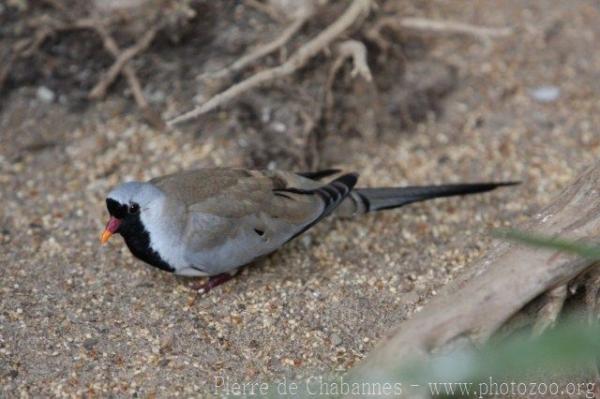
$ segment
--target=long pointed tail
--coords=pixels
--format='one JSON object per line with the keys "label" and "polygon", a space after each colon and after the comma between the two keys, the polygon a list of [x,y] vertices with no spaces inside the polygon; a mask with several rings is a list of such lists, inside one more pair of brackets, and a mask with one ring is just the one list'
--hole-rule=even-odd
{"label": "long pointed tail", "polygon": [[363,213],[400,207],[412,203],[441,197],[458,196],[480,193],[492,190],[499,187],[519,184],[521,182],[503,182],[495,183],[491,182],[489,183],[455,184],[428,186],[414,186],[391,188],[358,188],[353,190],[350,196],[354,200],[358,213]]}

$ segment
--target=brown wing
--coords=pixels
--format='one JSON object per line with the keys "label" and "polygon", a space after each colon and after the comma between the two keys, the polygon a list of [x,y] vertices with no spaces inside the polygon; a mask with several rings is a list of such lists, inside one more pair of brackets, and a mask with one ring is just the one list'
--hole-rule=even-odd
{"label": "brown wing", "polygon": [[291,223],[301,223],[311,218],[323,206],[318,197],[293,194],[278,194],[274,191],[291,187],[307,190],[319,187],[319,183],[292,173],[276,171],[264,171],[222,168],[211,168],[182,172],[157,178],[150,181],[169,196],[183,202],[188,208],[189,212],[198,212],[207,213],[227,218],[239,218],[251,214],[266,213],[271,217],[283,219]]}
{"label": "brown wing", "polygon": [[[211,177],[220,176],[228,182],[211,189],[200,188],[193,198],[201,200],[188,205],[188,222],[185,235],[188,251],[187,258],[191,264],[200,267],[209,274],[220,273],[245,264],[260,256],[270,253],[326,216],[342,202],[356,182],[356,175],[346,175],[325,185],[292,173],[264,171],[225,171],[220,170],[215,173],[208,173]],[[159,185],[164,190],[166,185]]]}
{"label": "brown wing", "polygon": [[238,184],[240,180],[245,179],[251,176],[251,172],[241,169],[211,168],[203,169],[185,171],[163,176],[150,180],[150,183],[154,184],[168,195],[181,201],[188,206],[195,204],[225,191]]}

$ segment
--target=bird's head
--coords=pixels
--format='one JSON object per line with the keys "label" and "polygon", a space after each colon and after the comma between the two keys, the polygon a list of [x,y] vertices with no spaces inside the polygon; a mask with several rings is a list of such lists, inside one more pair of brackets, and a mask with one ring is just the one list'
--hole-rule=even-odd
{"label": "bird's head", "polygon": [[139,224],[141,215],[146,212],[151,212],[154,206],[164,195],[160,190],[150,183],[134,182],[128,182],[115,187],[108,195],[106,199],[106,203],[110,218],[101,236],[101,243],[105,244],[113,234],[122,232],[128,225]]}

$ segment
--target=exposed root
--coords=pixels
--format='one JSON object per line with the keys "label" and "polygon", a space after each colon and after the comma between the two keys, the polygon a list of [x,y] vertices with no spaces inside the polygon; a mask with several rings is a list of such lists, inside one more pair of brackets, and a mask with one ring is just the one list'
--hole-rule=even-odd
{"label": "exposed root", "polygon": [[362,16],[367,14],[371,6],[371,0],[354,0],[342,15],[314,38],[305,44],[300,48],[285,62],[278,66],[261,71],[241,82],[214,96],[203,104],[191,110],[168,121],[168,125],[171,126],[195,118],[212,110],[238,97],[245,92],[263,84],[283,77],[293,73],[302,67],[311,59],[327,47],[356,21]]}
{"label": "exposed root", "polygon": [[136,44],[123,51],[117,56],[115,61],[108,71],[94,87],[90,92],[88,96],[91,99],[100,99],[105,97],[107,90],[130,60],[143,51],[151,44],[159,28],[157,25],[149,29],[140,39]]}
{"label": "exposed root", "polygon": [[550,290],[544,294],[545,302],[538,312],[536,320],[531,333],[535,336],[539,336],[548,328],[553,326],[562,309],[568,293],[567,285],[561,285]]}
{"label": "exposed root", "polygon": [[365,37],[370,41],[374,43],[380,50],[384,52],[388,52],[390,48],[390,42],[382,35],[382,31],[386,28],[391,27],[397,30],[397,18],[391,17],[382,17],[369,29],[365,33]]}
{"label": "exposed root", "polygon": [[239,72],[251,64],[284,46],[305,24],[313,14],[305,14],[292,22],[290,26],[285,29],[277,38],[270,42],[259,46],[247,54],[241,57],[229,66],[219,71],[202,76],[202,78],[221,79],[226,79],[238,72]]}
{"label": "exposed root", "polygon": [[0,89],[1,91],[14,64],[18,59],[32,56],[47,39],[58,31],[62,31],[76,29],[83,29],[88,28],[73,24],[68,24],[46,16],[34,22],[33,27],[35,30],[31,38],[26,38],[15,43],[10,50],[7,60],[0,69]]}
{"label": "exposed root", "polygon": [[286,18],[279,11],[272,7],[267,4],[261,2],[257,0],[245,0],[245,4],[269,16],[273,20],[277,22],[282,23],[286,22]]}
{"label": "exposed root", "polygon": [[316,118],[312,117],[305,112],[301,112],[299,116],[303,119],[304,125],[303,131],[304,143],[304,149],[302,158],[304,163],[304,167],[308,170],[317,170],[320,162],[320,154],[318,132],[317,130],[318,126],[317,120],[321,118],[321,114]]}
{"label": "exposed root", "polygon": [[[597,264],[593,265],[589,272],[585,276],[585,295],[584,299],[589,323],[592,324],[600,323],[600,263]],[[591,363],[590,367],[594,374],[594,378],[597,383],[600,383],[600,357],[596,357]]]}
{"label": "exposed root", "polygon": [[147,122],[157,128],[164,128],[164,123],[158,114],[152,110],[144,96],[142,87],[134,69],[127,63],[134,57],[146,49],[151,43],[161,26],[153,26],[148,31],[135,45],[121,52],[116,42],[105,27],[111,23],[112,18],[101,20],[94,18],[74,18],[61,3],[49,0],[49,3],[63,14],[66,21],[54,19],[47,16],[39,20],[34,24],[38,25],[32,38],[17,43],[14,47],[8,63],[0,72],[0,88],[3,86],[11,66],[18,58],[32,56],[46,40],[57,32],[82,29],[94,31],[101,37],[105,48],[116,60],[107,73],[93,89],[89,94],[89,99],[96,99],[104,97],[108,88],[114,81],[120,72],[123,72],[131,89],[137,105],[141,110]]}
{"label": "exposed root", "polygon": [[352,58],[353,64],[352,77],[359,75],[368,82],[372,81],[372,75],[367,62],[367,53],[365,45],[361,42],[354,40],[348,40],[341,43],[338,47],[339,58],[345,59]]}
{"label": "exposed root", "polygon": [[387,52],[390,47],[390,43],[381,33],[385,28],[395,31],[400,31],[408,29],[426,32],[442,34],[460,34],[474,37],[488,45],[490,39],[494,38],[505,37],[513,33],[512,27],[494,28],[474,25],[451,21],[442,21],[423,18],[410,17],[404,18],[392,16],[387,16],[379,19],[372,28],[367,31],[365,35],[368,39],[378,46],[382,51]]}
{"label": "exposed root", "polygon": [[[324,88],[323,101],[323,110],[317,119],[311,118],[307,115],[302,115],[305,122],[304,134],[305,140],[305,167],[312,169],[318,169],[319,161],[320,144],[323,138],[319,136],[317,129],[326,124],[331,119],[334,106],[333,86],[340,69],[348,59],[352,59],[353,63],[352,77],[360,76],[368,82],[372,82],[372,75],[367,62],[367,51],[365,46],[362,42],[354,40],[348,40],[339,44],[336,49],[337,55],[330,67]],[[318,124],[315,120],[320,120]]]}
{"label": "exposed root", "polygon": [[592,323],[598,322],[600,319],[600,266],[598,263],[588,274],[585,283],[585,302],[588,314],[588,320]]}
{"label": "exposed root", "polygon": [[[158,113],[150,107],[143,93],[142,87],[133,67],[126,63],[122,65],[123,72],[132,91],[136,103],[141,110],[147,122],[157,129],[161,129],[165,127],[164,123]],[[93,29],[99,34],[102,39],[105,49],[118,60],[122,52],[121,51],[116,42],[103,25],[93,25]]]}
{"label": "exposed root", "polygon": [[325,86],[325,94],[324,98],[326,119],[329,119],[331,111],[333,108],[333,85],[339,71],[345,62],[351,57],[353,61],[353,69],[351,73],[353,77],[359,75],[368,82],[372,82],[372,75],[369,67],[367,63],[367,54],[365,45],[361,42],[354,40],[348,40],[341,43],[337,48],[337,56],[331,66]]}
{"label": "exposed root", "polygon": [[544,303],[537,313],[536,319],[532,329],[533,336],[539,336],[547,329],[552,327],[555,323],[562,310],[564,303],[569,295],[574,295],[580,287],[585,289],[584,301],[589,323],[596,323],[600,318],[600,267],[592,265],[588,270],[576,277],[567,284],[564,284],[550,290],[544,294]]}
{"label": "exposed root", "polygon": [[452,21],[441,21],[422,18],[401,18],[399,21],[399,27],[407,29],[411,29],[436,33],[449,34],[460,34],[472,36],[481,40],[486,40],[492,38],[506,37],[512,34],[513,30],[511,27],[493,28],[468,24]]}

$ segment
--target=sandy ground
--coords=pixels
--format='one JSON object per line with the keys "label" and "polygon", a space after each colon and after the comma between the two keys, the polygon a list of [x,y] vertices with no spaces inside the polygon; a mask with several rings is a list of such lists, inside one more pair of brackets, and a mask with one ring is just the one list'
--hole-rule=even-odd
{"label": "sandy ground", "polygon": [[[489,247],[491,228],[517,225],[559,191],[577,172],[600,156],[600,50],[600,8],[595,1],[516,1],[439,3],[430,16],[498,26],[513,25],[517,31],[512,38],[497,40],[491,45],[463,38],[436,39],[431,55],[457,67],[457,88],[444,102],[442,115],[420,124],[410,133],[386,129],[377,137],[336,140],[327,151],[336,162],[332,166],[360,172],[362,186],[492,180],[523,180],[522,186],[464,199],[441,200],[351,220],[328,220],[277,253],[257,263],[232,282],[195,301],[186,281],[135,261],[118,237],[102,250],[97,238],[107,218],[103,197],[113,185],[130,178],[143,179],[183,169],[213,165],[245,166],[248,158],[238,136],[205,131],[164,133],[147,127],[128,111],[132,103],[116,96],[83,112],[59,104],[40,101],[34,87],[13,90],[0,115],[1,144],[0,151],[0,268],[0,396],[108,396],[185,396],[211,393],[220,376],[232,382],[276,381],[286,375],[297,378],[349,367],[361,360],[390,328],[410,316]],[[549,85],[560,88],[559,97],[547,103],[534,99],[532,90]]]}

